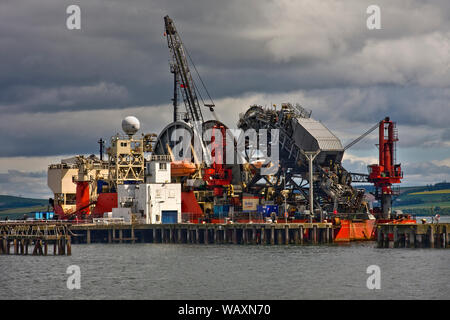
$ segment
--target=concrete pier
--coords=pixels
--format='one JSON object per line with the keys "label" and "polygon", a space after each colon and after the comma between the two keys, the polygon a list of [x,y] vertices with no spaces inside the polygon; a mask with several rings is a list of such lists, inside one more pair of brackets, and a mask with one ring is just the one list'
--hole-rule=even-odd
{"label": "concrete pier", "polygon": [[[74,243],[110,243],[114,242],[125,243],[171,243],[194,244],[230,244],[253,245],[293,245],[333,243],[333,227],[331,223],[278,223],[274,224],[260,223],[250,223],[246,224],[112,224],[94,224],[72,225],[70,230],[77,236],[71,238]],[[116,238],[116,230],[119,234],[119,238]]]}
{"label": "concrete pier", "polygon": [[377,226],[377,246],[380,248],[391,248],[389,247],[398,248],[450,248],[449,235],[450,227],[450,223],[439,223],[435,224],[381,224]]}

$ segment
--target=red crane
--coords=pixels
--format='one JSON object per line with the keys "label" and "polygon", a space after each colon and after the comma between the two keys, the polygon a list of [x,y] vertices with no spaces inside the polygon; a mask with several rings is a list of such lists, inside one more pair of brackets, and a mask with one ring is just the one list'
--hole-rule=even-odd
{"label": "red crane", "polygon": [[[207,183],[208,187],[212,188],[214,191],[214,196],[222,196],[224,192],[223,187],[231,184],[232,178],[232,170],[225,168],[224,162],[225,156],[224,151],[226,148],[226,130],[225,126],[221,125],[215,125],[212,130],[211,146],[210,150],[212,150],[211,152],[212,164],[210,168],[205,168],[203,172],[203,180]],[[216,142],[215,130],[220,130],[222,137],[222,143]]]}
{"label": "red crane", "polygon": [[374,184],[376,189],[375,196],[377,200],[381,202],[381,206],[378,213],[381,214],[381,218],[386,219],[390,219],[392,204],[392,196],[394,193],[392,189],[392,184],[401,183],[401,179],[403,178],[403,173],[401,169],[401,165],[396,163],[396,143],[398,140],[398,133],[395,122],[391,121],[389,117],[387,117],[379,123],[379,164],[376,164],[368,166],[369,174],[368,181]]}

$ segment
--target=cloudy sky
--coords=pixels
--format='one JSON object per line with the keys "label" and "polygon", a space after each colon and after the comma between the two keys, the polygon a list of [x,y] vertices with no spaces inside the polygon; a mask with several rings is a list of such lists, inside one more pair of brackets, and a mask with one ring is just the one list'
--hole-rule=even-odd
{"label": "cloudy sky", "polygon": [[[70,0],[0,0],[0,194],[46,197],[52,195],[46,185],[46,165],[71,155],[98,153],[97,139],[107,138],[119,131],[122,118],[133,114],[140,119],[143,132],[159,132],[171,119],[172,80],[168,64],[169,55],[163,28],[163,17],[167,14],[172,17],[216,104],[218,117],[230,127],[234,127],[239,114],[252,104],[267,105],[296,101],[313,111],[313,117],[322,121],[346,143],[357,137],[386,115],[397,121],[399,131],[398,158],[405,170],[405,185],[428,184],[450,179],[450,1],[403,0],[393,1],[369,0],[271,0],[237,1],[188,0],[178,1],[156,0]],[[353,172],[366,172],[366,165],[377,161],[376,132],[346,152],[344,166]],[[66,7],[75,3],[81,7],[81,30],[67,30],[66,25]],[[381,30],[368,30],[366,8],[375,3],[381,8]]]}

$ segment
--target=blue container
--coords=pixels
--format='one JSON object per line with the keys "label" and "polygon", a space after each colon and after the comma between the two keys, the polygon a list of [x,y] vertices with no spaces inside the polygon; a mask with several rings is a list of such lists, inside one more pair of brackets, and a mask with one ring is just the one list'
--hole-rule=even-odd
{"label": "blue container", "polygon": [[217,218],[224,217],[228,217],[228,216],[230,205],[215,205],[214,208],[214,217]]}
{"label": "blue container", "polygon": [[43,212],[35,212],[35,218],[36,220],[40,220],[43,219]]}
{"label": "blue container", "polygon": [[278,208],[279,210],[278,205],[259,205],[257,208],[258,213],[263,215],[265,217],[270,217],[273,212],[277,215],[279,214]]}
{"label": "blue container", "polygon": [[104,185],[108,185],[108,183],[106,181],[102,180],[98,180],[97,183],[97,194],[103,193],[102,192],[102,190]]}
{"label": "blue container", "polygon": [[54,212],[46,212],[45,215],[44,219],[51,220],[54,218]]}

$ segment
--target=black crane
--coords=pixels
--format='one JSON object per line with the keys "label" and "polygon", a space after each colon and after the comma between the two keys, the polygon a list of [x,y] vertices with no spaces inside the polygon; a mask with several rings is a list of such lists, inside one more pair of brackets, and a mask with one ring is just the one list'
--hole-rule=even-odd
{"label": "black crane", "polygon": [[[178,111],[177,100],[177,89],[180,88],[187,113],[187,120],[204,123],[204,120],[198,97],[198,89],[192,77],[188,62],[189,55],[177,31],[173,21],[169,16],[164,16],[165,28],[165,34],[170,52],[171,56],[170,67],[171,71],[174,75],[174,96],[173,100],[174,112],[174,120],[176,120]],[[206,92],[210,100],[212,100],[203,82],[194,65],[193,65]],[[214,107],[214,103],[208,104],[203,103],[203,105],[209,108],[213,113]],[[203,101],[201,94],[199,98]]]}

